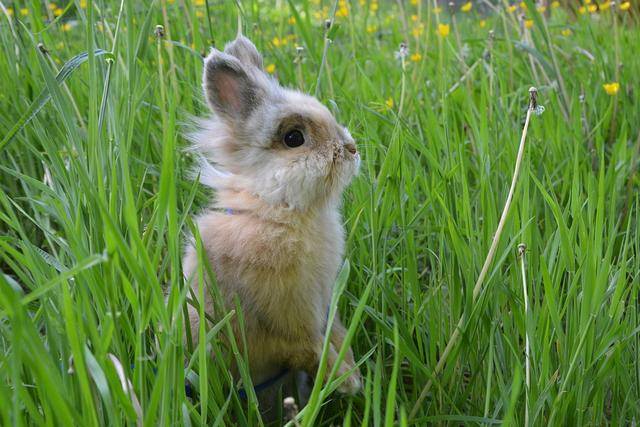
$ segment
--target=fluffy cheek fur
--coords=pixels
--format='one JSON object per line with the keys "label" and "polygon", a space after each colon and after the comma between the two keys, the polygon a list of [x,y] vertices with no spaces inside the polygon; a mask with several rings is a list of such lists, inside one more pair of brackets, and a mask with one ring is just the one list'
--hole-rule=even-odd
{"label": "fluffy cheek fur", "polygon": [[[335,202],[352,178],[358,172],[359,159],[344,159],[341,149],[335,148],[335,152],[331,150],[318,150],[294,159],[281,159],[269,162],[269,168],[257,169],[251,180],[254,184],[253,192],[264,200],[271,204],[286,204],[290,209],[304,210],[314,205]],[[272,166],[277,163],[277,167]]]}

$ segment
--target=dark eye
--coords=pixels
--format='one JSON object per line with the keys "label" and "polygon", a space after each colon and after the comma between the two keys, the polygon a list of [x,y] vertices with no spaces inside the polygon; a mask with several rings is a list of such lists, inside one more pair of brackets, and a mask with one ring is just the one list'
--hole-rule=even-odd
{"label": "dark eye", "polygon": [[292,148],[298,147],[304,144],[304,137],[303,133],[299,130],[291,130],[286,133],[283,140],[286,146]]}

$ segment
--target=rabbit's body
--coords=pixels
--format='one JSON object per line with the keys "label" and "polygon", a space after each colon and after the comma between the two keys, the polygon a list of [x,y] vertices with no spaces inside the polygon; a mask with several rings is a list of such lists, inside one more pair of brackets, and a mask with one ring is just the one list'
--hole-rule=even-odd
{"label": "rabbit's body", "polygon": [[[268,216],[269,207],[262,207],[255,199],[256,210],[236,210],[232,213],[214,212],[203,215],[197,222],[204,246],[214,268],[227,307],[234,307],[234,297],[238,295],[245,320],[245,333],[248,348],[261,350],[248,352],[251,371],[256,373],[255,382],[261,382],[280,370],[288,357],[298,349],[314,345],[317,340],[323,338],[331,288],[342,259],[343,230],[339,218],[331,208],[300,216],[282,211],[276,219]],[[235,201],[241,201],[242,206],[248,206],[250,198],[239,195],[230,197],[228,206]],[[198,324],[198,314],[194,309],[191,320],[192,326]]]}
{"label": "rabbit's body", "polygon": [[[272,377],[284,368],[303,369],[313,376],[318,364],[325,332],[327,311],[334,282],[343,257],[344,235],[339,209],[342,190],[357,170],[359,160],[352,139],[346,130],[337,124],[330,112],[313,98],[294,91],[283,89],[261,71],[261,58],[251,43],[242,36],[224,49],[226,53],[215,51],[205,62],[204,91],[218,118],[202,123],[202,128],[193,138],[196,144],[223,172],[206,163],[203,170],[204,180],[217,190],[213,209],[199,217],[197,222],[204,249],[216,275],[218,286],[227,308],[233,308],[238,300],[243,311],[244,331],[234,322],[236,337],[245,336],[252,380],[257,384]],[[191,245],[187,250],[184,263],[185,274],[192,282],[197,294],[197,254]],[[337,318],[329,337],[332,344],[328,360],[331,365],[341,346],[345,331]],[[341,388],[345,392],[354,392],[361,386],[357,367]],[[197,310],[189,306],[192,336],[196,340],[200,317]],[[354,367],[353,356],[350,350],[339,370],[341,374]],[[214,303],[205,291],[205,310],[211,311]]]}

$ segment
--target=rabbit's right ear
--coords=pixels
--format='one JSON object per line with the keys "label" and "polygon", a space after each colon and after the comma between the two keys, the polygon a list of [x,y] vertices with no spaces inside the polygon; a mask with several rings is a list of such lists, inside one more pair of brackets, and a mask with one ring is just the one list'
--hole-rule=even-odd
{"label": "rabbit's right ear", "polygon": [[229,54],[237,58],[245,65],[250,65],[254,66],[260,70],[263,70],[263,59],[256,47],[250,40],[243,35],[239,34],[235,40],[227,44],[224,49],[224,52]]}
{"label": "rabbit's right ear", "polygon": [[209,56],[205,59],[203,81],[203,85],[205,96],[213,111],[225,119],[233,121],[245,119],[261,101],[263,97],[263,92],[254,78],[245,69],[242,63],[232,55],[213,49]]}

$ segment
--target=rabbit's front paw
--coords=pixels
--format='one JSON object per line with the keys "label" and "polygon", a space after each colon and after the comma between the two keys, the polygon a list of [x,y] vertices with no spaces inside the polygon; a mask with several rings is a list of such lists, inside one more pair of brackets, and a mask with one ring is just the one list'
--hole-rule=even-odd
{"label": "rabbit's front paw", "polygon": [[[356,367],[349,375],[340,385],[337,389],[340,393],[347,395],[354,395],[359,392],[362,387],[362,382],[360,373],[358,368]],[[343,370],[345,372],[351,369],[353,367],[349,367]],[[343,368],[346,366],[343,362]]]}
{"label": "rabbit's front paw", "polygon": [[[353,361],[353,357],[350,353],[346,360],[341,361],[340,365],[333,379],[343,377],[346,373],[348,375],[337,388],[337,391],[342,394],[349,395],[354,395],[362,388],[362,382],[360,372],[358,368]],[[338,353],[332,343],[329,349],[329,356],[328,360],[329,364],[326,376],[328,376],[332,370],[331,368],[336,365]]]}

